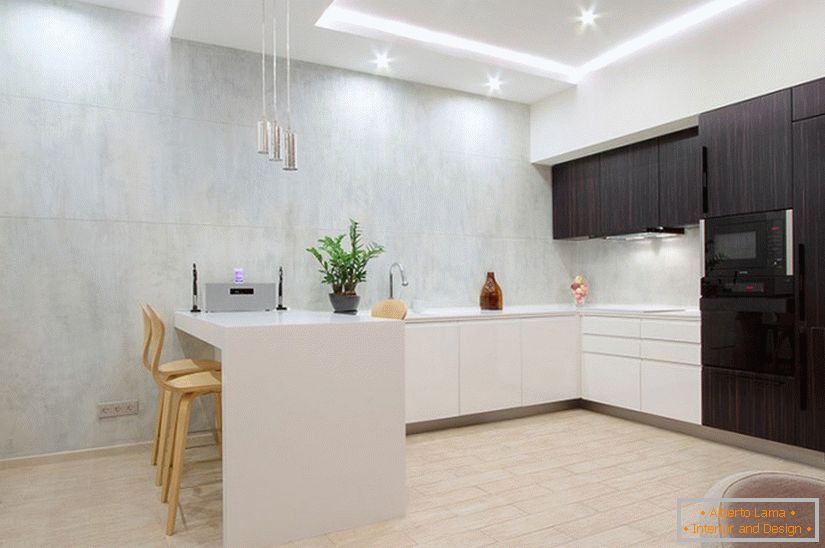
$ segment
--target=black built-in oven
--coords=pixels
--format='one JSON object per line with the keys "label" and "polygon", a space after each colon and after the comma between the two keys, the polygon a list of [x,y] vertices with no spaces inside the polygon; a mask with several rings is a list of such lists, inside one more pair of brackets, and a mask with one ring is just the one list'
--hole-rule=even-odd
{"label": "black built-in oven", "polygon": [[705,278],[735,280],[741,278],[775,278],[789,277],[793,275],[793,242],[792,209],[767,212],[710,218],[704,221],[705,251]]}
{"label": "black built-in oven", "polygon": [[794,300],[792,210],[761,213],[710,218],[704,222],[705,250],[705,276],[702,281],[702,297],[700,303],[702,322],[702,364],[706,367],[792,377],[796,372],[796,318]]}
{"label": "black built-in oven", "polygon": [[795,344],[796,322],[793,297],[703,297],[701,301],[702,333],[702,365],[706,367],[790,376],[795,374]]}

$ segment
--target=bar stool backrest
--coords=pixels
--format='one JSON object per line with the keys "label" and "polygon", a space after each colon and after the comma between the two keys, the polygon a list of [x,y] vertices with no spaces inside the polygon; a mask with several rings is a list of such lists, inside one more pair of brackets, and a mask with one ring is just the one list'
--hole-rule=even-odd
{"label": "bar stool backrest", "polygon": [[158,385],[162,387],[167,385],[159,373],[159,366],[165,338],[165,326],[155,308],[151,305],[147,303],[146,308],[149,316],[151,329],[151,341],[154,345],[154,350],[151,354],[151,360],[150,369]]}
{"label": "bar stool backrest", "polygon": [[152,333],[151,328],[151,320],[146,305],[142,304],[140,306],[142,315],[144,331],[142,359],[143,365],[147,370],[151,371],[151,365],[149,359],[149,353],[151,342],[151,337]]}

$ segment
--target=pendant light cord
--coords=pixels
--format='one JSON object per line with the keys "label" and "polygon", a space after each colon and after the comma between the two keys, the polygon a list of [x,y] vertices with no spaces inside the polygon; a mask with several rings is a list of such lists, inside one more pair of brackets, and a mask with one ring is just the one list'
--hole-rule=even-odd
{"label": "pendant light cord", "polygon": [[278,120],[278,43],[277,39],[278,23],[277,15],[278,11],[278,0],[273,0],[272,9],[272,121]]}
{"label": "pendant light cord", "polygon": [[287,0],[286,5],[286,52],[287,74],[287,126],[291,131],[291,62],[290,39],[290,0]]}
{"label": "pendant light cord", "polygon": [[266,96],[265,89],[266,85],[265,68],[265,39],[266,9],[266,0],[262,0],[261,4],[262,8],[261,33],[261,71],[262,79],[261,77],[262,99],[262,113],[263,119],[266,119]]}

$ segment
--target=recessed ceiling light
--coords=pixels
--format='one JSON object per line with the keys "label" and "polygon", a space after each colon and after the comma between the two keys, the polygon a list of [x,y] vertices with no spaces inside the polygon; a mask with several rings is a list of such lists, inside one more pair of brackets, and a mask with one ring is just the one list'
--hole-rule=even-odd
{"label": "recessed ceiling light", "polygon": [[[651,29],[601,54],[580,66],[574,67],[547,58],[445,33],[387,18],[375,16],[337,6],[333,1],[317,21],[315,26],[380,39],[390,36],[428,45],[433,49],[454,54],[459,51],[467,57],[486,62],[494,61],[499,65],[571,83],[577,83],[587,74],[707,20],[749,0],[711,0],[688,12]],[[581,12],[582,24],[599,16],[591,10]]]}
{"label": "recessed ceiling light", "polygon": [[388,71],[391,60],[387,51],[383,52],[376,52],[373,60],[372,61],[376,66],[376,70],[381,71]]}
{"label": "recessed ceiling light", "polygon": [[597,17],[600,17],[595,13],[595,9],[596,8],[592,7],[588,9],[582,9],[579,17],[577,18],[581,25],[585,27],[594,25]]}
{"label": "recessed ceiling light", "polygon": [[501,87],[502,83],[501,79],[499,75],[488,75],[487,82],[483,85],[488,88],[488,93],[489,95],[501,93]]}

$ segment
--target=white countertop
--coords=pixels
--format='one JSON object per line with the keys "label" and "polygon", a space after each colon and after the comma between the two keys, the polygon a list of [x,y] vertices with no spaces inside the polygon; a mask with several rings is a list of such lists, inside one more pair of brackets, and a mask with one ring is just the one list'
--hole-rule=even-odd
{"label": "white countertop", "polygon": [[206,312],[194,313],[187,311],[176,311],[176,318],[204,321],[221,328],[238,328],[301,325],[350,324],[354,323],[388,321],[384,319],[371,317],[368,313],[350,314],[337,314],[330,312],[324,312],[301,310],[281,311],[222,312]]}
{"label": "white countertop", "polygon": [[[482,310],[477,307],[454,307],[434,308],[422,311],[409,311],[406,321],[410,323],[488,319],[508,319],[550,316],[585,315],[625,316],[676,319],[699,319],[700,314],[698,309],[664,305],[591,305],[577,306],[566,304],[547,304],[545,305],[527,305],[507,306],[502,310]],[[324,325],[366,323],[373,322],[394,321],[371,317],[369,311],[362,311],[355,315],[303,310],[282,311],[228,312],[192,313],[188,311],[176,311],[176,324],[180,327],[196,327],[192,324],[208,325],[209,330],[270,327],[298,325]]]}
{"label": "white countertop", "polygon": [[699,309],[668,305],[588,305],[580,306],[560,304],[550,304],[546,305],[529,305],[507,306],[502,310],[482,310],[477,307],[456,307],[434,308],[422,311],[409,311],[406,321],[411,323],[441,321],[483,319],[532,317],[538,316],[591,315],[613,315],[647,317],[687,319],[699,319]]}

